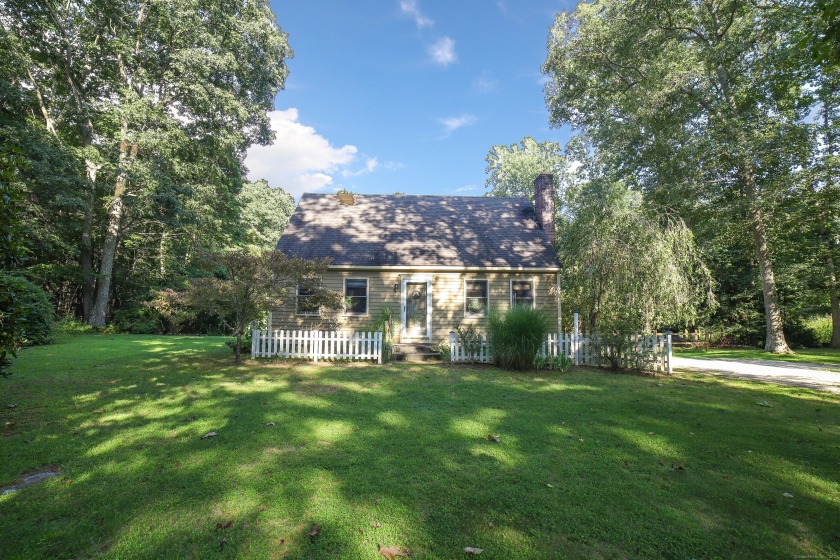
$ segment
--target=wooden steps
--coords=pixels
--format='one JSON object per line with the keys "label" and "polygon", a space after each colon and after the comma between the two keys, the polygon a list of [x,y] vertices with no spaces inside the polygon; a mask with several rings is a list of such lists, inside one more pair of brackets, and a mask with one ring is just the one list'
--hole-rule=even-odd
{"label": "wooden steps", "polygon": [[433,344],[426,342],[419,342],[417,343],[402,343],[394,345],[394,352],[393,359],[397,361],[418,362],[416,363],[441,361],[440,352],[435,351]]}

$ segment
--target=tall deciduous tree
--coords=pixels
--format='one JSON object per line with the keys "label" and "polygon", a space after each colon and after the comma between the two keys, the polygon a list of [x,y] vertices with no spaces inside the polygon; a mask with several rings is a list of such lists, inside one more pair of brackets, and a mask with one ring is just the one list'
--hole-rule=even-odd
{"label": "tall deciduous tree", "polygon": [[744,219],[753,240],[753,251],[762,287],[766,327],[766,350],[779,353],[787,352],[768,230],[775,173],[788,170],[791,162],[778,152],[779,140],[799,122],[808,109],[799,103],[804,78],[794,66],[781,64],[797,37],[795,11],[781,3],[761,5],[743,0],[699,1],[643,0],[636,2],[602,0],[579,4],[574,12],[559,14],[551,31],[544,70],[551,78],[545,93],[553,125],[570,124],[585,131],[597,149],[614,155],[616,168],[636,177],[644,185],[664,189],[689,184],[678,196],[690,195],[702,200],[708,188],[735,192],[734,201],[743,207]]}
{"label": "tall deciduous tree", "polygon": [[245,183],[238,196],[238,200],[242,206],[242,224],[246,243],[263,248],[275,248],[295,208],[294,198],[279,187],[271,188],[266,180],[260,180],[252,183]]}
{"label": "tall deciduous tree", "polygon": [[561,180],[567,165],[567,160],[563,154],[561,144],[554,142],[538,142],[530,137],[526,137],[517,144],[493,146],[486,157],[487,166],[484,172],[488,175],[486,186],[489,196],[512,197],[526,197],[534,199],[534,180],[542,173],[554,174],[555,186],[564,184]]}
{"label": "tall deciduous tree", "polygon": [[581,312],[585,326],[589,331],[609,333],[648,332],[654,329],[695,324],[702,313],[715,306],[711,274],[700,258],[692,233],[681,219],[669,212],[652,210],[643,206],[641,193],[629,190],[622,184],[602,179],[593,179],[573,188],[567,214],[568,222],[560,227],[558,238],[559,255],[564,265],[562,281],[565,304]]}
{"label": "tall deciduous tree", "polygon": [[[126,219],[149,208],[173,209],[165,203],[191,193],[209,192],[223,204],[237,192],[242,182],[242,159],[249,144],[267,142],[271,136],[267,115],[288,72],[284,61],[293,55],[265,0],[208,0],[63,2],[8,0],[0,9],[3,31],[22,63],[18,79],[36,91],[37,109],[47,128],[75,146],[84,162],[88,183],[88,208],[81,227],[80,259],[85,281],[82,301],[90,324],[105,325],[119,245]],[[92,295],[93,259],[96,252],[101,256],[95,291]],[[95,223],[99,204],[104,210],[101,231]],[[99,251],[92,245],[100,238]]]}

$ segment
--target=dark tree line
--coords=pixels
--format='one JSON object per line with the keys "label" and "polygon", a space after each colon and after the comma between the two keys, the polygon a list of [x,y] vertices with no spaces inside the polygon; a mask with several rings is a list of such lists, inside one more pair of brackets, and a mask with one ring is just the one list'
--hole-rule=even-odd
{"label": "dark tree line", "polygon": [[90,2],[6,1],[0,4],[0,130],[6,162],[4,180],[20,199],[19,212],[2,218],[25,226],[26,261],[15,272],[46,288],[60,316],[72,315],[100,328],[116,316],[128,324],[146,319],[151,311],[144,304],[157,289],[183,287],[188,278],[203,274],[197,263],[202,254],[233,246],[274,246],[294,206],[291,196],[262,182],[246,184],[243,160],[247,147],[272,139],[267,115],[285,81],[291,49],[265,0],[170,2],[94,0]]}

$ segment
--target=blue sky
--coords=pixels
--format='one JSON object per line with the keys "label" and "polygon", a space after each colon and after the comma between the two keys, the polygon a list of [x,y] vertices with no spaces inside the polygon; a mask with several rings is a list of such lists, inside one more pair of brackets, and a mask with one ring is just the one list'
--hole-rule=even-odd
{"label": "blue sky", "polygon": [[485,193],[485,155],[495,144],[512,144],[529,135],[540,141],[567,141],[570,131],[549,128],[543,93],[543,77],[539,71],[546,54],[546,38],[556,12],[574,7],[574,0],[459,0],[451,1],[414,0],[304,1],[274,1],[270,3],[295,52],[286,86],[277,97],[271,119],[278,138],[272,146],[251,148],[246,159],[250,179],[267,178],[272,187],[281,187],[298,197],[304,192],[332,192],[343,187],[361,193],[455,194],[478,195]]}

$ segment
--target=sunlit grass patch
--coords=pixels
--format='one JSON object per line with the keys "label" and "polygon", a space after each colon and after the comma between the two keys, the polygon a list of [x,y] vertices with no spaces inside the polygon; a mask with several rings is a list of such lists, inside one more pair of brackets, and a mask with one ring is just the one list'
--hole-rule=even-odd
{"label": "sunlit grass patch", "polygon": [[[378,544],[411,548],[417,558],[459,558],[467,545],[485,549],[482,558],[693,558],[837,556],[836,517],[840,494],[836,462],[840,429],[837,395],[684,373],[665,378],[636,377],[583,369],[565,374],[510,373],[489,367],[448,367],[439,365],[301,364],[261,360],[234,367],[223,338],[116,336],[67,337],[61,344],[25,350],[12,378],[0,381],[2,413],[0,486],[8,486],[39,467],[54,466],[58,477],[0,498],[0,558],[377,558]],[[315,523],[321,527],[317,537],[307,536]]]}

